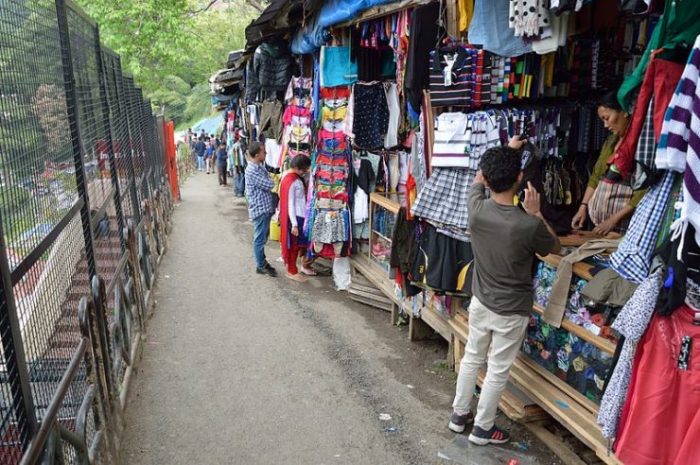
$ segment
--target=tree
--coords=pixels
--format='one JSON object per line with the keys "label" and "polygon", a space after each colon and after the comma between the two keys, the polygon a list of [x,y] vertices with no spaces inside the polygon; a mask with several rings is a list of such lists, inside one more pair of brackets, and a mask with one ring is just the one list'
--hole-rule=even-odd
{"label": "tree", "polygon": [[[122,0],[118,3],[111,0],[78,0],[88,13],[99,21],[102,41],[122,57],[122,62],[126,69],[132,73],[156,109],[165,106],[167,116],[174,118],[178,124],[190,93],[184,91],[183,81],[191,89],[206,82],[213,73],[224,67],[228,52],[245,46],[244,29],[260,12],[246,0]],[[194,115],[201,118],[207,114]]]}

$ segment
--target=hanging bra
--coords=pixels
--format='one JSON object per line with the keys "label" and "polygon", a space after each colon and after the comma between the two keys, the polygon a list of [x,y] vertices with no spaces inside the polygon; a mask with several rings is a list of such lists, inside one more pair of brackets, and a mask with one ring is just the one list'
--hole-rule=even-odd
{"label": "hanging bra", "polygon": [[301,144],[311,144],[311,131],[310,127],[306,126],[290,126],[289,136],[290,138],[288,143],[296,145]]}
{"label": "hanging bra", "polygon": [[316,191],[317,198],[322,199],[327,199],[339,201],[347,202],[349,197],[347,192],[344,186],[338,186],[334,187],[328,186],[317,186]]}
{"label": "hanging bra", "polygon": [[339,109],[343,107],[347,107],[348,105],[349,100],[346,98],[339,98],[335,99],[331,98],[332,99],[325,99],[323,102],[323,106],[332,109]]}
{"label": "hanging bra", "polygon": [[337,167],[348,166],[347,157],[346,159],[345,153],[336,154],[336,155],[319,152],[316,158],[316,165],[336,166]]}
{"label": "hanging bra", "polygon": [[303,126],[310,127],[311,125],[311,120],[310,116],[292,116],[287,124],[293,126]]}
{"label": "hanging bra", "polygon": [[[319,149],[330,152],[337,152],[342,151],[347,149],[347,143],[345,138],[340,139],[336,138],[329,138],[325,139],[321,138],[319,141]],[[328,129],[339,129],[339,127],[330,123],[324,123],[321,131],[331,133]],[[339,131],[335,131],[336,134]]]}
{"label": "hanging bra", "polygon": [[317,165],[316,177],[327,184],[340,182],[341,180],[344,184],[349,175],[349,169],[347,166],[329,165]]}
{"label": "hanging bra", "polygon": [[310,155],[308,151],[303,150],[299,150],[289,147],[288,150],[288,157],[291,158],[295,158],[298,156],[303,156],[310,157]]}
{"label": "hanging bra", "polygon": [[324,103],[322,110],[322,120],[335,121],[341,121],[345,120],[347,113],[347,106],[329,107]]}
{"label": "hanging bra", "polygon": [[[332,152],[345,151],[347,148],[347,140],[344,133],[340,130],[334,131],[329,131],[324,123],[324,128],[318,132],[320,150],[328,152]],[[336,126],[327,126],[330,128]]]}
{"label": "hanging bra", "polygon": [[343,98],[348,99],[350,96],[350,89],[347,87],[339,87],[329,88],[325,87],[320,89],[320,97],[325,100],[326,99],[336,99]]}
{"label": "hanging bra", "polygon": [[299,118],[308,120],[310,122],[306,124],[310,126],[311,116],[311,112],[308,108],[294,105],[289,105],[291,106],[287,106],[283,115],[283,122],[286,124],[290,124],[295,118],[299,119]]}
{"label": "hanging bra", "polygon": [[340,210],[346,208],[346,200],[337,200],[325,198],[317,198],[315,207],[319,209],[323,209]]}

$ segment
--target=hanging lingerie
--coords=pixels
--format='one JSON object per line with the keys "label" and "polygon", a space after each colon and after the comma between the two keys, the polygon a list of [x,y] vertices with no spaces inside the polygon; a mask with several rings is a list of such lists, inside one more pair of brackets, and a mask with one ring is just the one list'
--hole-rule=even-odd
{"label": "hanging lingerie", "polygon": [[345,151],[347,148],[347,144],[346,137],[342,129],[334,131],[328,130],[324,125],[323,129],[319,130],[318,134],[319,140],[320,150],[326,152],[332,152]]}
{"label": "hanging lingerie", "polygon": [[345,167],[348,166],[347,154],[344,152],[334,153],[318,152],[316,159],[316,166],[325,165],[329,165],[341,167]]}
{"label": "hanging lingerie", "polygon": [[311,144],[311,128],[307,126],[290,126],[289,133],[289,143],[294,145],[305,144]]}
{"label": "hanging lingerie", "polygon": [[335,87],[331,88],[327,87],[321,87],[320,90],[320,98],[325,100],[332,99],[348,99],[350,96],[350,87]]}
{"label": "hanging lingerie", "polygon": [[331,98],[323,100],[323,106],[328,108],[332,110],[335,109],[339,109],[343,107],[348,107],[349,99],[347,98]]}
{"label": "hanging lingerie", "polygon": [[339,121],[341,122],[345,120],[347,112],[347,105],[334,107],[330,107],[324,102],[321,115],[323,121]]}

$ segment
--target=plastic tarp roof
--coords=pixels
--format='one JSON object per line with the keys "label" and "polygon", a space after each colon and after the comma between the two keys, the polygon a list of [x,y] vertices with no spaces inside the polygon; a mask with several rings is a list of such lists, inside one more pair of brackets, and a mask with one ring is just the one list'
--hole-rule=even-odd
{"label": "plastic tarp roof", "polygon": [[236,82],[240,82],[243,78],[243,71],[242,67],[237,69],[230,69],[220,70],[209,78],[209,83],[219,83],[231,81]]}
{"label": "plastic tarp roof", "polygon": [[396,2],[396,0],[330,0],[323,5],[318,13],[308,23],[305,27],[300,29],[295,35],[292,41],[291,48],[293,53],[298,54],[307,54],[312,53],[321,47],[328,39],[327,29],[332,26],[352,19],[363,11],[376,6],[388,4]]}

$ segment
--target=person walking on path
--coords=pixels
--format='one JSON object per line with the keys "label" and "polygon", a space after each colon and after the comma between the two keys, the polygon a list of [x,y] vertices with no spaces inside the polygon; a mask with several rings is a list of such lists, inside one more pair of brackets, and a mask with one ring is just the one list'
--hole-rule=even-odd
{"label": "person walking on path", "polygon": [[214,159],[215,149],[214,140],[209,138],[209,142],[207,148],[206,147],[205,160],[206,170],[207,174],[211,174],[212,163],[213,157]]}
{"label": "person walking on path", "polygon": [[282,254],[287,270],[287,277],[298,282],[306,282],[307,278],[298,272],[297,262],[300,255],[304,258],[308,245],[308,240],[304,234],[304,226],[306,210],[306,190],[304,182],[304,178],[311,166],[311,161],[307,156],[298,155],[291,160],[289,171],[285,172],[281,180],[279,192],[280,201],[279,206],[280,232],[280,239]]}
{"label": "person walking on path", "polygon": [[227,186],[227,169],[228,155],[225,142],[221,142],[218,149],[216,151],[216,164],[218,176],[219,184],[221,186]]}
{"label": "person walking on path", "polygon": [[198,171],[204,171],[205,162],[204,161],[206,149],[206,145],[202,136],[200,136],[194,147],[194,150],[197,157],[197,167]]}
{"label": "person walking on path", "polygon": [[269,237],[271,219],[275,210],[272,191],[274,183],[266,169],[264,163],[266,154],[264,145],[259,142],[252,142],[249,147],[248,151],[250,159],[245,172],[245,192],[248,203],[249,215],[253,223],[253,252],[256,263],[256,273],[261,274],[266,274],[272,277],[277,276],[277,272],[266,259],[264,247]]}
{"label": "person walking on path", "polygon": [[[475,422],[468,440],[476,445],[501,444],[510,440],[509,433],[495,426],[495,419],[500,398],[508,380],[509,372],[523,342],[533,306],[532,267],[535,254],[544,255],[558,252],[561,248],[559,240],[540,212],[540,195],[529,182],[521,209],[513,203],[522,178],[520,149],[525,142],[516,137],[511,140],[508,147],[491,148],[483,154],[478,175],[469,190],[468,201],[470,230],[474,254],[473,296],[469,308],[469,331],[464,356],[461,361],[449,429],[457,433],[463,433],[468,423]],[[478,404],[476,418],[470,411],[470,404],[473,397],[479,372],[488,358],[487,370]],[[488,200],[485,193],[487,186],[492,193]]]}

